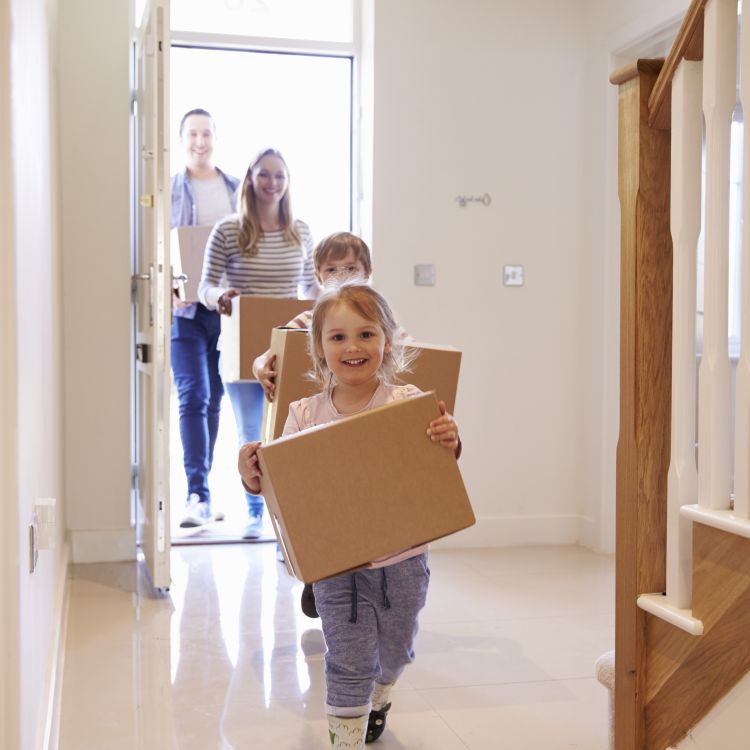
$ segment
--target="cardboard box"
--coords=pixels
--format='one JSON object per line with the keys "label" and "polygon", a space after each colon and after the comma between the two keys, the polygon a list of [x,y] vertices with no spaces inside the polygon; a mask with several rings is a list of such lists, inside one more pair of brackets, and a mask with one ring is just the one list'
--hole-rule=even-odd
{"label": "cardboard box", "polygon": [[255,359],[269,348],[272,330],[278,326],[282,326],[304,311],[313,307],[314,300],[302,300],[246,295],[233,298],[232,314],[229,316],[221,315],[221,373],[223,381],[256,380],[252,371],[252,365]]}
{"label": "cardboard box", "polygon": [[[318,392],[319,387],[306,376],[313,366],[308,351],[307,332],[300,329],[279,328],[272,332],[270,349],[277,357],[275,368],[277,372],[275,397],[273,402],[265,401],[261,435],[262,442],[268,442],[280,436],[287,418],[289,406],[292,402]],[[451,347],[441,346],[420,342],[412,342],[408,345],[417,349],[419,354],[412,367],[412,372],[403,373],[400,378],[403,382],[413,384],[425,391],[435,391],[438,398],[444,400],[449,414],[454,412],[461,358],[461,352]]]}
{"label": "cardboard box", "polygon": [[426,427],[439,413],[435,394],[428,393],[282,438],[259,448],[263,494],[290,573],[307,583],[365,566],[372,561],[433,540],[474,525],[475,519],[454,455],[425,436]]}
{"label": "cardboard box", "polygon": [[308,333],[307,329],[275,328],[271,334],[270,351],[276,355],[275,369],[277,373],[275,393],[273,403],[265,399],[261,433],[262,442],[267,443],[281,436],[289,411],[289,406],[292,402],[319,392],[320,388],[317,383],[307,376],[313,366],[308,349]]}
{"label": "cardboard box", "polygon": [[401,373],[400,378],[403,382],[415,385],[424,391],[435,391],[437,398],[444,401],[448,412],[454,414],[462,353],[453,347],[421,342],[409,342],[408,346],[419,350],[419,355],[413,364],[411,372]]}
{"label": "cardboard box", "polygon": [[180,298],[188,302],[198,302],[198,288],[202,274],[203,262],[207,240],[214,225],[175,227],[171,232],[171,251],[173,272],[176,277],[183,273],[187,275],[187,280],[180,288]]}

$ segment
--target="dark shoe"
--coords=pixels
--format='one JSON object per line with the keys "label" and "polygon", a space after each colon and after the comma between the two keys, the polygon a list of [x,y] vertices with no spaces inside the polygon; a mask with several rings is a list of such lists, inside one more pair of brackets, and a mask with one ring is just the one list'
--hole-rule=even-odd
{"label": "dark shoe", "polygon": [[312,584],[305,584],[301,596],[301,609],[306,616],[312,618],[318,618],[319,616],[316,605]]}
{"label": "dark shoe", "polygon": [[381,735],[385,729],[386,721],[386,716],[392,704],[389,702],[379,711],[373,710],[370,712],[366,736],[366,743],[368,744],[377,740]]}

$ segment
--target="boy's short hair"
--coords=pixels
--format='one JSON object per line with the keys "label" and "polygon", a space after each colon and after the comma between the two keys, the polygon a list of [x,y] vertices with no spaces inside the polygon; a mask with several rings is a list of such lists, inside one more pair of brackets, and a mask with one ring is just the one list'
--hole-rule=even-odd
{"label": "boy's short hair", "polygon": [[344,257],[350,249],[353,253],[356,261],[361,262],[368,277],[372,274],[371,256],[369,247],[361,238],[349,232],[337,232],[326,237],[319,242],[314,251],[314,263],[316,272],[320,272],[326,261],[331,260],[338,260]]}

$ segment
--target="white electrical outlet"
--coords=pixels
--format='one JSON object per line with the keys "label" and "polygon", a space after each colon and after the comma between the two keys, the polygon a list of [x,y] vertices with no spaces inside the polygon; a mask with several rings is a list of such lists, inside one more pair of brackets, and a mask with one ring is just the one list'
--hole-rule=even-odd
{"label": "white electrical outlet", "polygon": [[505,286],[523,286],[524,282],[524,267],[521,265],[505,265],[503,268],[503,282]]}
{"label": "white electrical outlet", "polygon": [[433,264],[416,264],[414,267],[414,284],[418,286],[435,286],[436,282],[436,266]]}
{"label": "white electrical outlet", "polygon": [[56,498],[40,498],[35,504],[36,540],[38,549],[49,550],[54,549],[55,545],[56,511]]}

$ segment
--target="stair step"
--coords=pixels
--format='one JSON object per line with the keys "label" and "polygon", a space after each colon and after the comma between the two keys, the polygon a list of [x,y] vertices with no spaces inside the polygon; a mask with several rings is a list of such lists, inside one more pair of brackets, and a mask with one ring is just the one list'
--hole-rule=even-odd
{"label": "stair step", "polygon": [[681,515],[694,521],[720,530],[729,533],[735,534],[746,538],[750,538],[750,519],[736,515],[732,510],[720,510],[703,508],[697,505],[685,505],[680,508]]}
{"label": "stair step", "polygon": [[675,626],[692,635],[698,636],[703,634],[703,622],[692,616],[692,609],[680,609],[668,603],[663,593],[656,593],[652,594],[643,594],[637,597],[637,607]]}

